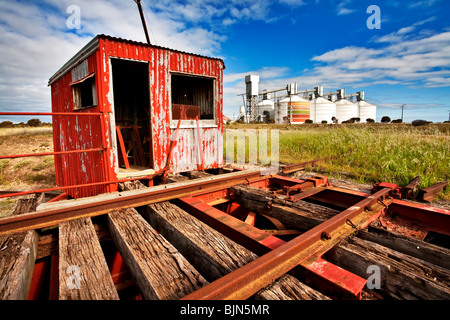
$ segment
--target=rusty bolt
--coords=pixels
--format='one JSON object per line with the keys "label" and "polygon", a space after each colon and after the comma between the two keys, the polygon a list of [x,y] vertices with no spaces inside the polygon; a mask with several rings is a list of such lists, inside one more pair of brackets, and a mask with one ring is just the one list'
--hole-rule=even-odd
{"label": "rusty bolt", "polygon": [[325,240],[329,240],[331,239],[331,235],[327,232],[325,231],[321,233],[321,239]]}

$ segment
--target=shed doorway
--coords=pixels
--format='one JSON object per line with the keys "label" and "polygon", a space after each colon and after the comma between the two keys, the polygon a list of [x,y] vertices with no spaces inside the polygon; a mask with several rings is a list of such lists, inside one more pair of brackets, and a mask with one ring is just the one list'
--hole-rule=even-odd
{"label": "shed doorway", "polygon": [[153,161],[151,127],[150,97],[149,84],[149,64],[145,62],[111,58],[113,91],[114,101],[114,113],[116,136],[116,146],[119,169],[119,173],[125,175],[153,168]]}

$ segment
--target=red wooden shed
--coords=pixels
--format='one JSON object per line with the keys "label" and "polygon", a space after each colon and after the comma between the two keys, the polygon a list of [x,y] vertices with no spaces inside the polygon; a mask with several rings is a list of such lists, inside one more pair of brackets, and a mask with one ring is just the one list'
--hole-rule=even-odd
{"label": "red wooden shed", "polygon": [[50,79],[53,112],[59,115],[53,115],[54,151],[85,150],[78,153],[55,155],[56,182],[60,186],[68,186],[97,183],[93,185],[68,190],[69,195],[76,198],[90,196],[117,190],[117,183],[100,184],[106,182],[113,182],[126,176],[146,175],[154,170],[157,174],[169,164],[169,172],[177,173],[201,169],[220,168],[223,164],[223,74],[224,64],[222,60],[104,35],[97,35],[59,70]]}

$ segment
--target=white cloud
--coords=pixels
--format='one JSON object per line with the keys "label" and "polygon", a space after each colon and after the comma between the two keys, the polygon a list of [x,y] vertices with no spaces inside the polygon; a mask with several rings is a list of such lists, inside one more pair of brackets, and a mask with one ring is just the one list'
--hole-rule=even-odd
{"label": "white cloud", "polygon": [[416,30],[418,26],[421,26],[429,22],[435,21],[436,19],[434,16],[429,18],[415,23],[410,26],[401,28],[399,30],[383,36],[375,38],[375,40],[373,41],[380,43],[385,42],[389,43],[400,42],[406,39],[405,37],[409,36],[409,34]]}
{"label": "white cloud", "polygon": [[280,3],[288,5],[292,7],[297,7],[302,6],[308,4],[305,1],[301,0],[279,0]]}
{"label": "white cloud", "polygon": [[436,3],[440,1],[438,0],[424,0],[420,1],[415,1],[409,4],[409,8],[414,8],[429,7],[433,6]]}
{"label": "white cloud", "polygon": [[[409,35],[410,30],[403,29],[379,38],[374,41],[383,45],[376,49],[352,46],[336,49],[311,59],[319,64],[309,73],[322,78],[329,77],[338,85],[349,85],[385,83],[415,86],[436,87],[449,85],[450,69],[450,31],[416,38],[417,34]],[[416,27],[434,19],[430,18],[411,25],[414,30]]]}
{"label": "white cloud", "polygon": [[346,15],[352,13],[356,11],[355,9],[350,9],[347,7],[350,3],[352,1],[348,0],[345,0],[341,2],[337,5],[337,14],[340,15]]}
{"label": "white cloud", "polygon": [[[145,38],[136,4],[131,1],[108,0],[43,0],[38,2],[32,1],[0,1],[0,55],[2,59],[0,66],[0,105],[3,110],[32,111],[51,111],[50,90],[47,86],[48,78],[97,34],[105,34],[145,42]],[[220,34],[198,25],[193,26],[171,18],[166,12],[155,13],[148,8],[144,8],[152,43],[180,50],[211,56],[215,56],[220,50],[220,45],[226,38]],[[74,4],[80,7],[81,19],[81,30],[68,30],[66,21],[70,15],[66,12],[68,7]],[[207,6],[205,13],[211,16],[219,15],[222,9],[212,10],[212,6]],[[195,13],[180,11],[180,15],[192,14],[191,19],[196,20]]]}

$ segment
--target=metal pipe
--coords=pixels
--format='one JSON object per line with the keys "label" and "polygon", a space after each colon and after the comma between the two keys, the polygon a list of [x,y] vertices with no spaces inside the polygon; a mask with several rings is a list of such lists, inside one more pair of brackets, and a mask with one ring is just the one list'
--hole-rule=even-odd
{"label": "metal pipe", "polygon": [[0,116],[28,116],[32,115],[41,116],[102,116],[102,113],[87,113],[67,112],[0,112]]}
{"label": "metal pipe", "polygon": [[67,186],[57,187],[27,191],[13,193],[0,195],[0,198],[3,198],[19,196],[31,194],[55,191],[62,190],[66,190],[85,187],[105,185],[137,180],[150,179],[157,175],[158,174],[154,174],[154,175],[136,177],[134,178],[130,178],[111,181],[98,182],[85,184]]}
{"label": "metal pipe", "polygon": [[148,44],[151,45],[150,39],[148,33],[146,24],[142,7],[141,2],[141,0],[135,0],[136,4],[137,4],[140,16],[144,31],[146,38]]}
{"label": "metal pipe", "polygon": [[40,156],[61,155],[66,154],[81,153],[88,152],[103,151],[107,149],[103,148],[96,148],[94,149],[75,150],[67,151],[54,152],[38,153],[26,154],[12,155],[0,156],[0,159],[10,159],[27,157]]}

